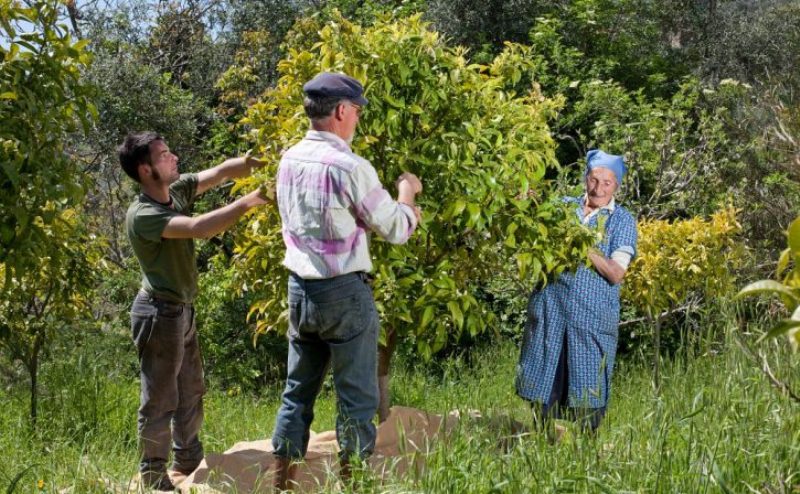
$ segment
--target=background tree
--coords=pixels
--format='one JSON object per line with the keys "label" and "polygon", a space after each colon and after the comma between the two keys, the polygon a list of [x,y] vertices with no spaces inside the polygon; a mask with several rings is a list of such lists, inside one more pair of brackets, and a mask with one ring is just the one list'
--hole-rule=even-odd
{"label": "background tree", "polygon": [[[11,359],[22,363],[30,377],[30,418],[35,427],[37,419],[38,385],[38,369],[55,332],[73,330],[80,325],[81,319],[92,320],[91,305],[96,285],[103,270],[100,243],[95,236],[90,234],[81,220],[80,210],[70,209],[57,214],[55,220],[47,224],[40,220],[35,220],[46,241],[57,248],[51,248],[45,257],[38,258],[36,269],[16,270],[4,286],[3,296],[0,300],[0,347],[6,349]],[[45,211],[52,212],[60,209],[58,203],[52,202],[45,207]],[[7,275],[7,265],[0,264],[0,274]]]}
{"label": "background tree", "polygon": [[654,384],[658,390],[660,383],[661,322],[672,310],[693,297],[699,297],[703,300],[712,300],[729,292],[734,281],[734,274],[742,254],[738,248],[736,236],[740,229],[734,209],[728,208],[712,215],[707,221],[699,217],[671,222],[663,220],[642,219],[638,225],[639,237],[638,252],[630,267],[622,289],[622,299],[647,316],[653,328],[654,374]]}
{"label": "background tree", "polygon": [[0,35],[4,40],[0,47],[3,62],[0,66],[0,261],[5,267],[5,279],[0,287],[7,288],[13,277],[38,268],[39,260],[60,247],[47,234],[45,228],[56,221],[60,211],[80,203],[84,195],[86,183],[80,177],[78,164],[70,156],[69,134],[80,129],[87,130],[96,111],[91,101],[92,90],[81,78],[81,70],[89,63],[90,57],[85,50],[86,42],[74,42],[63,25],[59,24],[57,7],[53,2],[37,1],[25,6],[17,2],[0,4]]}

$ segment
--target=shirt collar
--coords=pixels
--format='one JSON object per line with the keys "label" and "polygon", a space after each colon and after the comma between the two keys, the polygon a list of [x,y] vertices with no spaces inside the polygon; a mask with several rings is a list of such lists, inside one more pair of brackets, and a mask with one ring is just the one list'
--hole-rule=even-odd
{"label": "shirt collar", "polygon": [[[603,210],[607,210],[609,214],[614,212],[616,206],[614,197],[612,197],[608,204],[599,208],[598,207],[598,211]],[[588,195],[584,193],[584,195],[580,202],[581,206],[585,206],[587,203]]]}
{"label": "shirt collar", "polygon": [[348,143],[337,135],[333,133],[325,131],[309,130],[306,135],[305,138],[309,140],[322,141],[326,141],[332,144],[336,149],[348,152],[352,152]]}

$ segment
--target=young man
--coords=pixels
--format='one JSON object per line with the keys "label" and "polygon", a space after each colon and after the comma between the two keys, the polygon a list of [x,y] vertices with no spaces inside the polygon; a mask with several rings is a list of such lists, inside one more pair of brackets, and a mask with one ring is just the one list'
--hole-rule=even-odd
{"label": "young man", "polygon": [[423,187],[417,176],[406,172],[397,180],[398,200],[394,201],[382,185],[372,164],[350,151],[350,146],[362,107],[367,104],[361,83],[342,74],[322,73],[306,84],[304,107],[312,128],[300,142],[285,153],[279,166],[277,192],[286,252],[283,264],[289,269],[289,349],[287,382],[273,437],[275,456],[274,487],[285,491],[294,475],[292,461],[303,458],[307,450],[314,403],[328,369],[332,367],[338,402],[336,430],[341,452],[342,475],[348,476],[350,455],[367,456],[375,449],[376,428],[372,422],[378,406],[377,357],[379,321],[371,289],[366,283],[366,274],[372,267],[368,244],[368,232],[375,232],[390,243],[405,243],[416,227],[420,217],[413,200]]}
{"label": "young man", "polygon": [[174,490],[166,468],[171,442],[174,455],[172,468],[180,475],[189,475],[204,457],[198,434],[203,418],[202,397],[205,391],[202,365],[196,333],[193,301],[197,292],[197,271],[193,239],[211,237],[230,227],[249,209],[265,204],[267,200],[260,189],[240,198],[228,205],[196,217],[190,216],[195,197],[229,179],[244,177],[265,163],[248,156],[230,159],[215,167],[195,174],[179,174],[177,156],[171,152],[163,138],[153,132],[142,132],[128,135],[118,150],[121,165],[127,175],[140,184],[140,192],[127,211],[126,224],[128,236],[142,271],[142,286],[133,303],[131,311],[132,336],[137,348],[141,367],[141,404],[138,414],[138,429],[141,446],[140,470],[144,487],[165,490]]}

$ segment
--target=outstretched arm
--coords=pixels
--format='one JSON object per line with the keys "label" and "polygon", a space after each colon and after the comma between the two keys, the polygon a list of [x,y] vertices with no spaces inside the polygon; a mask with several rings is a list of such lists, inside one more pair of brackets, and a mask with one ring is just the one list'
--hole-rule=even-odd
{"label": "outstretched arm", "polygon": [[265,192],[262,187],[248,194],[225,206],[196,217],[182,216],[176,216],[169,220],[162,233],[162,238],[209,238],[229,228],[247,211],[252,208],[267,203],[270,195],[269,191]]}
{"label": "outstretched arm", "polygon": [[198,183],[196,191],[197,196],[212,188],[217,186],[225,181],[232,179],[241,178],[249,175],[254,169],[263,167],[266,163],[249,155],[242,156],[244,157],[231,158],[216,166],[198,173]]}

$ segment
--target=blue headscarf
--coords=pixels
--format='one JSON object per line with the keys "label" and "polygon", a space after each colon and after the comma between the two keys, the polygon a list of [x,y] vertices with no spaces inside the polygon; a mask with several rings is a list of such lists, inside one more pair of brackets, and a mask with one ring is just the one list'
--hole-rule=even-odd
{"label": "blue headscarf", "polygon": [[601,150],[597,149],[592,149],[587,154],[587,168],[585,174],[586,177],[594,168],[606,168],[610,170],[615,174],[618,186],[622,184],[622,180],[627,170],[622,156],[608,154]]}

